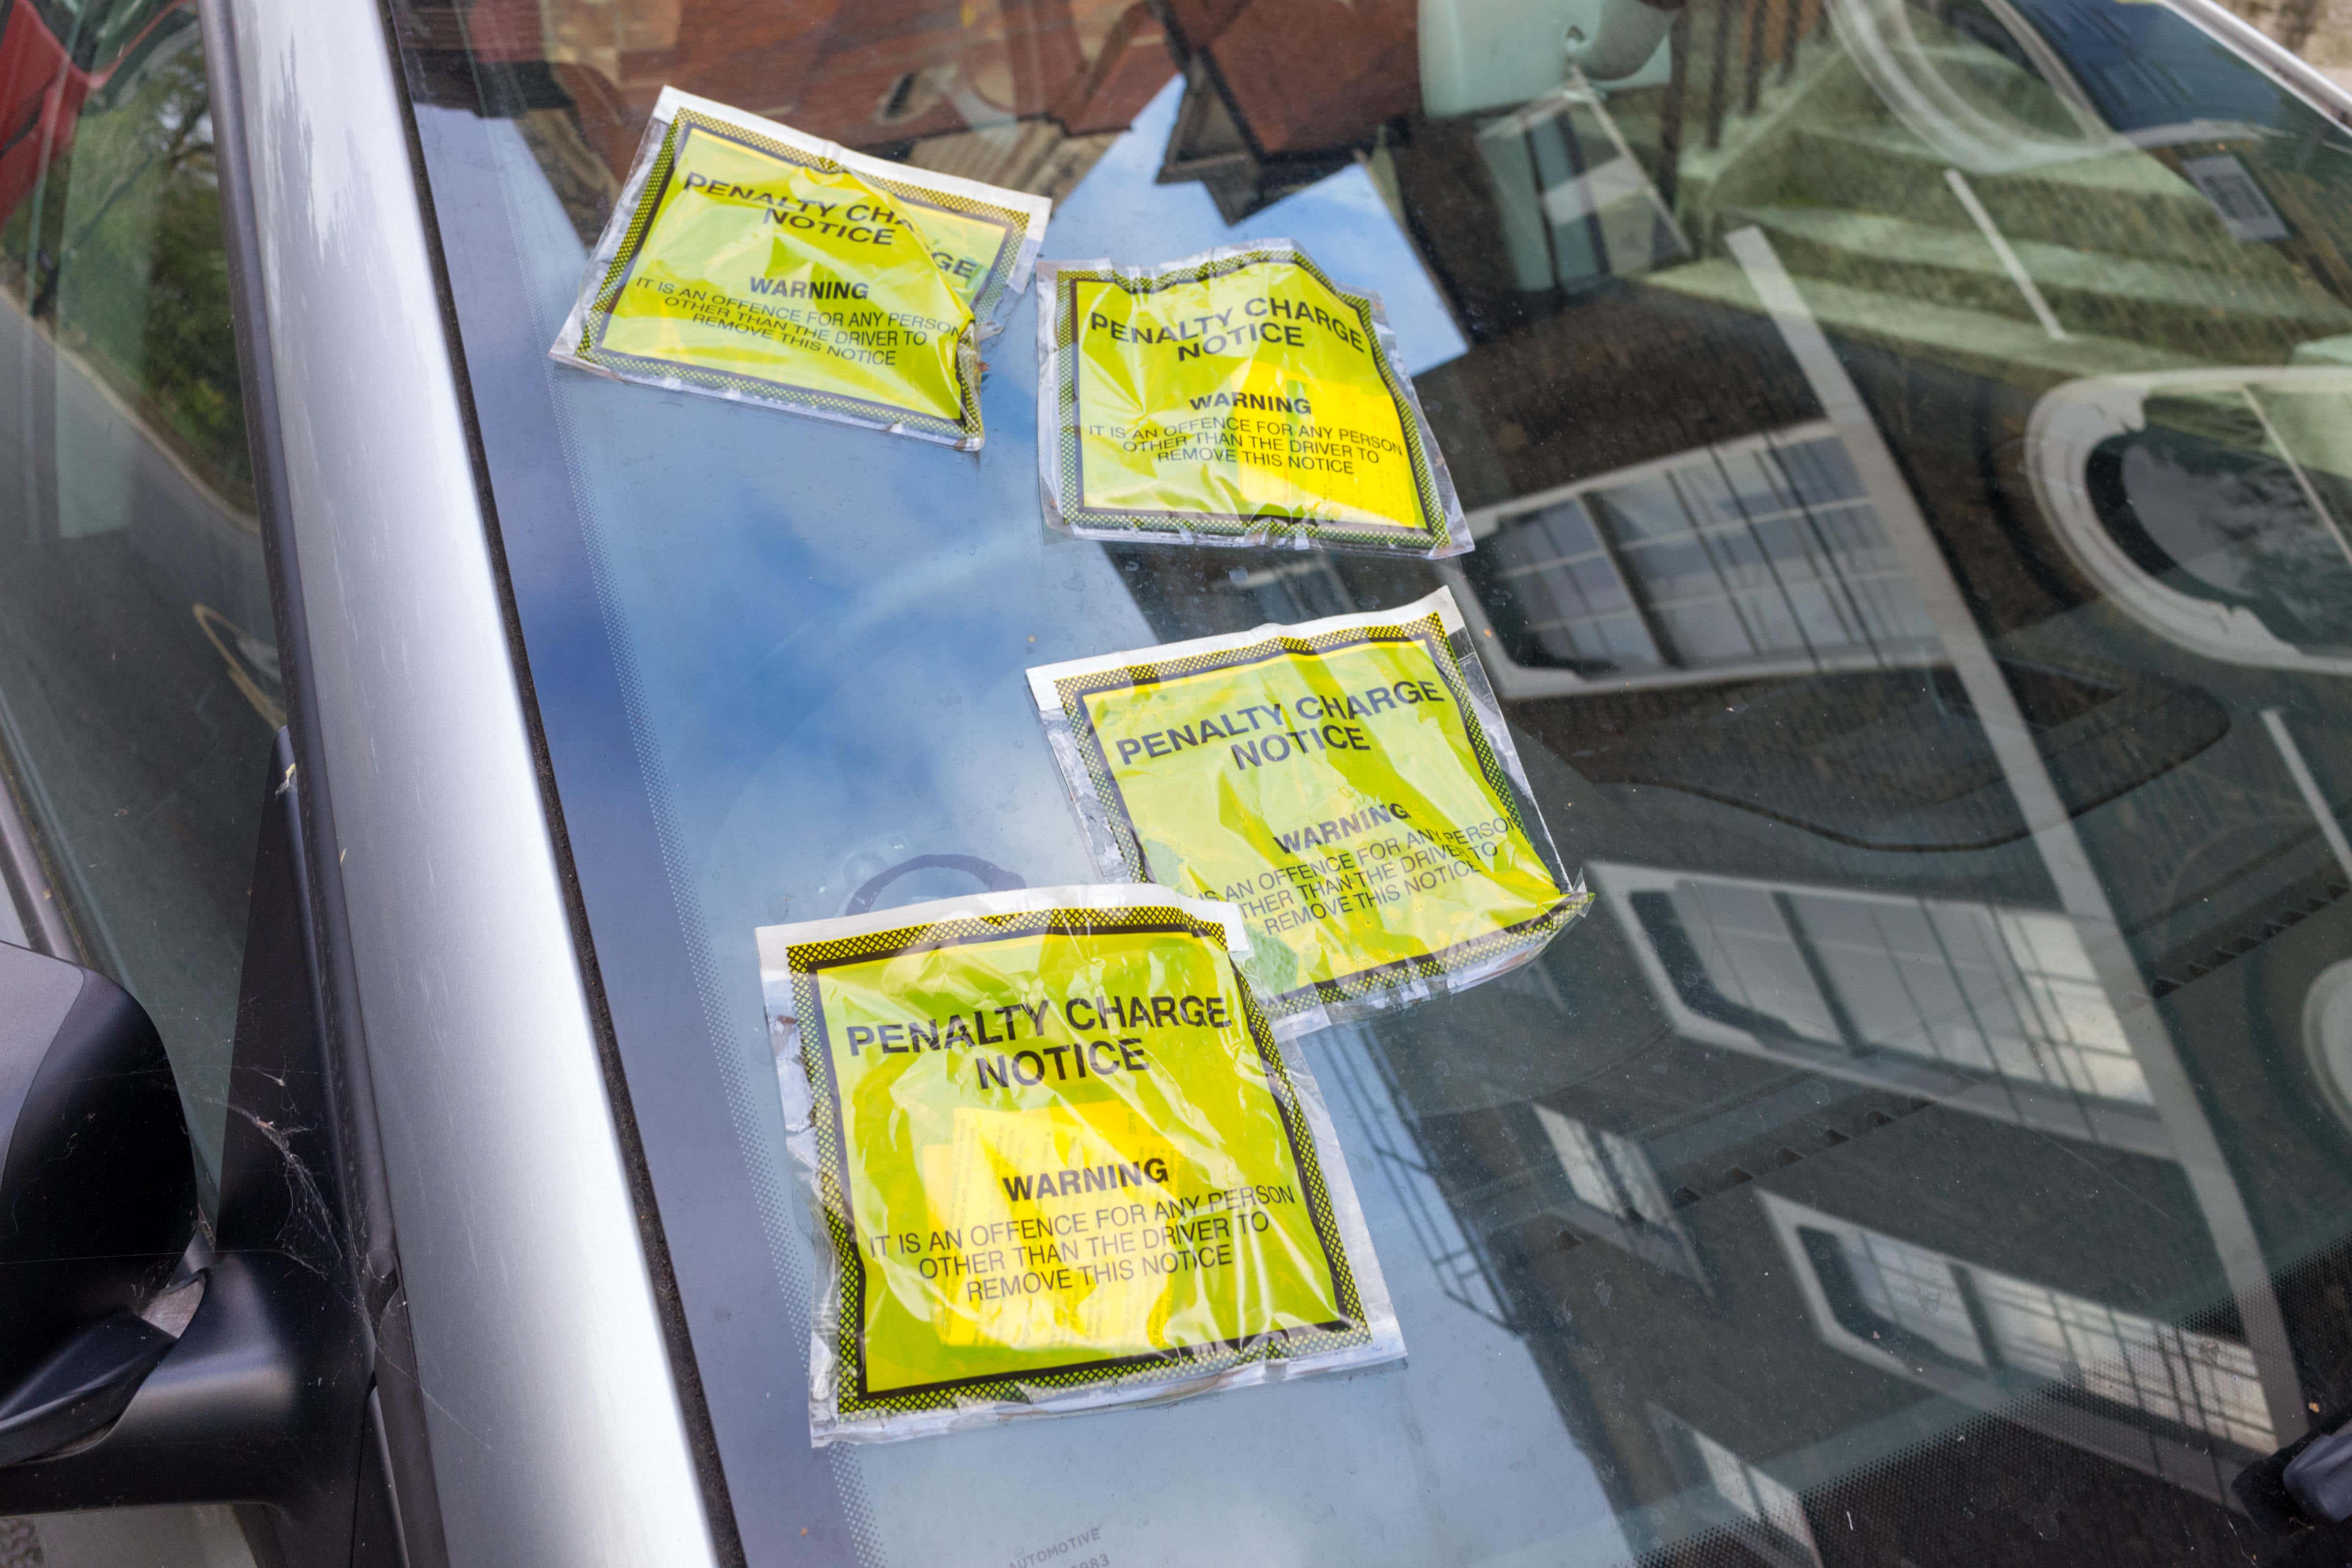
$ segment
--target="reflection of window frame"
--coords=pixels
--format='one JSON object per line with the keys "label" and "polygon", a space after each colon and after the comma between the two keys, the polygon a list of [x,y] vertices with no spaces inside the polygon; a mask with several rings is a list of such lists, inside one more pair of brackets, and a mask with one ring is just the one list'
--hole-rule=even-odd
{"label": "reflection of window frame", "polygon": [[[2252,1351],[2242,1342],[2179,1328],[1919,1247],[1768,1191],[1759,1194],[1822,1342],[1856,1360],[2088,1451],[2098,1453],[2226,1504],[2231,1480],[2251,1455],[2269,1451],[2267,1409]],[[1873,1240],[1941,1264],[1949,1275],[1972,1344],[1965,1355],[1932,1342],[1936,1336],[1858,1320],[1850,1285],[1825,1274],[1819,1241],[1825,1236],[1841,1250]],[[2093,1341],[2103,1335],[2140,1353],[2116,1361],[2137,1377],[2161,1382],[2156,1403],[2179,1405],[2184,1384],[2206,1418],[2191,1422],[2101,1390],[2112,1381],[2073,1367],[2069,1376],[2035,1369],[2004,1348],[1997,1319],[2009,1298],[2032,1298],[2063,1325],[2079,1319]],[[2252,1398],[2241,1405],[2262,1423],[2240,1433],[2226,1413],[2208,1408],[2207,1395],[2222,1376],[2242,1381]],[[2085,1336],[2063,1333],[2070,1347]]]}
{"label": "reflection of window frame", "polygon": [[[1933,65],[1929,51],[1910,26],[1911,0],[1829,0],[1829,11],[1840,41],[1883,104],[1910,131],[1945,159],[1971,174],[2000,175],[2101,155],[2210,141],[2258,139],[2266,129],[2238,121],[2195,120],[2118,132],[2108,124],[2063,55],[2010,0],[1980,0],[2081,131],[2080,140],[2059,139],[2014,119],[1997,118],[1953,89]],[[2183,0],[2170,0],[2168,7],[2210,36],[2220,37],[2210,22]],[[2310,95],[2287,83],[2261,61],[2249,61],[2284,89],[2310,104]],[[2222,37],[2223,46],[2242,56],[2246,52]]]}
{"label": "reflection of window frame", "polygon": [[[1633,277],[1691,255],[1689,240],[1606,107],[1606,100],[1572,68],[1566,84],[1479,128],[1475,141],[1496,193],[1514,280],[1522,291],[1588,289],[1611,277]],[[1600,129],[1599,138],[1580,135],[1573,120],[1580,114]]]}
{"label": "reflection of window frame", "polygon": [[1687,1497],[1694,1499],[1706,1523],[1729,1531],[1741,1543],[1778,1568],[1821,1568],[1822,1562],[1800,1490],[1741,1456],[1671,1411],[1654,1404],[1648,1406],[1652,1423]]}
{"label": "reflection of window frame", "polygon": [[[1695,1240],[1680,1218],[1642,1142],[1585,1122],[1538,1101],[1530,1107],[1559,1167],[1559,1176],[1539,1181],[1534,1190],[1544,1201],[1546,1215],[1582,1233],[1627,1252],[1647,1263],[1707,1287],[1708,1279]],[[1499,1217],[1507,1223],[1519,1217],[1507,1212]]]}
{"label": "reflection of window frame", "polygon": [[1360,1025],[1342,1025],[1333,1033],[1333,1047],[1318,1070],[1357,1120],[1358,1128],[1442,1293],[1461,1307],[1507,1331],[1516,1331],[1483,1237],[1449,1202],[1381,1053]]}
{"label": "reflection of window frame", "polygon": [[2065,62],[2048,42],[2004,0],[1983,0],[1987,9],[2024,54],[2081,132],[2078,140],[2059,140],[2013,119],[1997,121],[1947,84],[1910,25],[1910,0],[1829,0],[1829,11],[1838,39],[1879,100],[1905,126],[1944,157],[1971,174],[1989,174],[2009,173],[2125,150],[2130,144],[2108,128]]}
{"label": "reflection of window frame", "polygon": [[2204,656],[2230,663],[2352,675],[2352,658],[2309,653],[2278,637],[2249,609],[2197,596],[2165,584],[2135,561],[2103,522],[2091,496],[2087,465],[2104,442],[2146,427],[2145,406],[2150,397],[2165,394],[2210,393],[2263,385],[2352,394],[2352,369],[2312,366],[2242,368],[2095,377],[2067,383],[2043,395],[2029,418],[2023,459],[2037,501],[2071,560],[2119,606],[2162,637]]}
{"label": "reflection of window frame", "polygon": [[[1592,860],[1586,870],[1606,904],[1612,908],[1658,1005],[1684,1037],[1827,1075],[1937,1101],[1950,1108],[2160,1158],[2172,1158],[2171,1143],[2151,1105],[2105,1097],[1883,1046],[1863,1049],[1820,1042],[1782,1030],[1747,1027],[1701,1013],[1687,1003],[1632,901],[1638,893],[1671,893],[1682,884],[1695,881],[1786,897],[1827,899],[1908,910],[1926,904],[2009,912],[1981,900],[1934,900],[1847,888],[1772,881]],[[1842,1006],[1835,996],[1824,991],[1823,1006]],[[2014,911],[2063,920],[2051,910]]]}
{"label": "reflection of window frame", "polygon": [[[1943,652],[1921,609],[1921,635],[1913,638],[1894,638],[1787,653],[1777,650],[1740,659],[1587,674],[1570,669],[1521,664],[1510,656],[1475,584],[1458,562],[1440,564],[1479,640],[1483,660],[1499,693],[1508,700],[1528,700],[1616,690],[1720,684],[1731,680],[1924,666],[1940,660]],[[1687,449],[1480,508],[1465,515],[1474,542],[1489,541],[1508,523],[1573,499],[1582,504],[1595,491],[1619,489],[1680,472],[1712,458],[1730,459],[1839,437],[1833,423],[1813,420]],[[1822,504],[1798,500],[1794,510],[1806,516],[1808,530],[1819,533],[1811,514],[1854,508],[1866,509],[1890,552],[1894,543],[1865,479],[1854,496]],[[1615,542],[1601,534],[1601,550],[1629,590],[1654,642],[1659,631],[1622,558],[1632,550],[1655,547],[1654,541]],[[1824,564],[1845,598],[1853,599],[1855,581],[1834,548],[1823,543]],[[1720,521],[1705,525],[1707,532],[1754,530],[1753,519],[1738,525]]]}

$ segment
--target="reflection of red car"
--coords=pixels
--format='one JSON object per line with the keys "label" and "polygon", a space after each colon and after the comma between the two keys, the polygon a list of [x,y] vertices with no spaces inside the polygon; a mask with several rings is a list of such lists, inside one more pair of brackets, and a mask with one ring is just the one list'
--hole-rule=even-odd
{"label": "reflection of red car", "polygon": [[35,186],[50,159],[70,145],[77,120],[85,99],[104,84],[122,60],[151,36],[163,17],[185,6],[186,0],[23,0],[5,7],[5,22],[0,22],[0,219],[11,214]]}

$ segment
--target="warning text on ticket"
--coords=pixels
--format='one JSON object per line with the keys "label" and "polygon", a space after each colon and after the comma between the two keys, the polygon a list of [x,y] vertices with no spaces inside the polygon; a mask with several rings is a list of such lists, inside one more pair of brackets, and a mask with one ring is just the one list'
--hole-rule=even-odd
{"label": "warning text on ticket", "polygon": [[957,353],[972,323],[968,289],[982,263],[969,251],[999,242],[1003,233],[902,201],[841,166],[766,147],[687,117],[675,131],[675,152],[605,299],[589,354],[666,366],[723,389],[880,416],[908,415],[956,426],[964,420],[966,393]]}
{"label": "warning text on ticket", "polygon": [[887,936],[836,944],[856,951],[810,965],[815,1017],[803,1019],[804,1052],[821,1042],[819,1115],[836,1115],[846,1237],[844,1314],[859,1399],[877,1402],[1006,1380],[1055,1384],[1140,1361],[1350,1324],[1359,1311],[1321,1193],[1315,1147],[1263,1023],[1253,1012],[1222,942],[1181,919],[1111,921],[1096,911],[1084,930],[981,931],[943,942],[936,928],[907,933],[921,944],[896,948]]}
{"label": "warning text on ticket", "polygon": [[1194,524],[1293,521],[1408,535],[1444,530],[1431,516],[1430,492],[1416,469],[1411,445],[1421,438],[1384,363],[1381,342],[1363,307],[1294,260],[1268,259],[1194,279],[1072,279],[1068,284],[1075,360],[1072,419],[1077,437],[1077,513],[1128,513]]}
{"label": "warning text on ticket", "polygon": [[1077,708],[1109,787],[1106,800],[1135,859],[1129,874],[1238,906],[1254,931],[1250,976],[1276,1013],[1419,976],[1450,973],[1556,918],[1564,892],[1538,850],[1475,715],[1465,711],[1448,648],[1434,625],[1370,629],[1318,647],[1272,638],[1158,668],[1142,653],[1058,679],[1062,700]]}

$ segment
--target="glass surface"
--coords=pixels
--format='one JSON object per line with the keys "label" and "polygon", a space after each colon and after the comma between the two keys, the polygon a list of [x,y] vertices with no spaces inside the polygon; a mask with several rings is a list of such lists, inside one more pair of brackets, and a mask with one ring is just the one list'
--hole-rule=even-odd
{"label": "glass surface", "polygon": [[[171,1054],[206,1188],[217,1177],[250,878],[272,734],[284,717],[236,361],[204,61],[193,7],[147,0],[48,0],[9,7],[0,26],[0,786],[29,831],[30,865],[0,884],[0,940],[33,942],[106,972],[145,1005]],[[0,1563],[67,1568],[121,1564],[250,1565],[230,1510],[170,1508],[0,1521]]]}
{"label": "glass surface", "polygon": [[0,1564],[7,1568],[252,1568],[253,1561],[233,1510],[226,1504],[111,1510],[0,1521]]}
{"label": "glass surface", "polygon": [[[2286,1547],[2231,1500],[2245,1468],[2352,1405],[2352,138],[2344,104],[2266,74],[2189,7],[2090,0],[1697,0],[1675,16],[1624,0],[893,4],[402,0],[394,6],[540,711],[740,1535],[751,1562],[1878,1564],[2250,1561]],[[974,856],[1038,886],[1092,876],[1023,683],[1031,665],[1408,600],[1444,582],[1463,602],[1555,839],[1600,899],[1535,964],[1465,994],[1308,1040],[1409,1345],[1402,1368],[818,1457],[806,1430],[807,1222],[789,1187],[751,935],[759,924],[835,916],[868,879],[918,856]],[[1043,529],[1037,496],[1034,296],[991,345],[978,457],[566,373],[544,360],[662,85],[704,93],[871,153],[1054,195],[1046,256],[1150,265],[1252,237],[1294,239],[1343,282],[1382,293],[1478,542],[1446,564],[1076,542]],[[967,889],[937,867],[889,883],[891,903]]]}
{"label": "glass surface", "polygon": [[52,49],[74,44],[26,31],[28,7],[13,11],[0,47],[1,121],[26,116],[47,157],[20,184],[0,227],[0,735],[9,785],[36,837],[41,884],[21,892],[61,912],[68,953],[117,979],[150,1011],[171,1053],[206,1176],[219,1159],[249,875],[272,733],[285,717],[236,365],[202,49],[190,9],[89,5],[88,26],[139,9],[144,23],[102,68],[85,73]]}

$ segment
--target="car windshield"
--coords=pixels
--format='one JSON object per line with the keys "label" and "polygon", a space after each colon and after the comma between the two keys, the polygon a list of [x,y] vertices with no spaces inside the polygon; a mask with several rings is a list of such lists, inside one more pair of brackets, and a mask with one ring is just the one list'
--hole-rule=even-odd
{"label": "car windshield", "polygon": [[[2352,131],[2316,4],[2253,7],[2283,45],[2204,0],[394,0],[394,14],[497,529],[568,850],[729,1504],[721,1525],[753,1563],[1872,1563],[2247,1562],[2284,1546],[2231,1483],[2352,1403]],[[882,1446],[812,1448],[809,1352],[819,1229],[793,1185],[754,931],[875,903],[1102,881],[1029,691],[1033,667],[1416,601],[1449,587],[1560,858],[1596,896],[1590,914],[1499,978],[1303,1037],[1409,1353],[1363,1372]],[[1035,288],[984,347],[980,452],[590,374],[548,358],[668,86],[897,163],[1050,197],[1045,258],[1149,267],[1257,239],[1289,240],[1341,286],[1379,295],[1474,547],[1447,559],[1071,538],[1043,521]]]}

